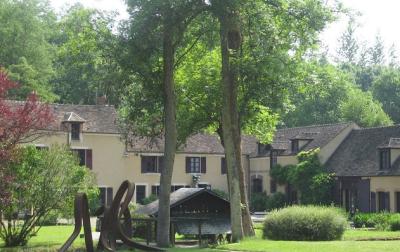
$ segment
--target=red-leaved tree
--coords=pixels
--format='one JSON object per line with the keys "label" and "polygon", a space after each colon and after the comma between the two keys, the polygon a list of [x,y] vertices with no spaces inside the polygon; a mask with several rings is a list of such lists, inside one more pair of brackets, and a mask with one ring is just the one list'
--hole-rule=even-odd
{"label": "red-leaved tree", "polygon": [[41,136],[44,132],[43,130],[52,122],[53,118],[50,108],[47,104],[39,102],[38,97],[34,94],[29,95],[26,100],[22,102],[9,100],[7,96],[10,90],[18,88],[18,84],[10,80],[5,72],[0,67],[0,204],[7,204],[9,201],[9,194],[6,186],[11,183],[13,179],[12,175],[7,173],[5,168],[9,162],[17,160],[18,157],[17,152],[19,144],[30,142]]}

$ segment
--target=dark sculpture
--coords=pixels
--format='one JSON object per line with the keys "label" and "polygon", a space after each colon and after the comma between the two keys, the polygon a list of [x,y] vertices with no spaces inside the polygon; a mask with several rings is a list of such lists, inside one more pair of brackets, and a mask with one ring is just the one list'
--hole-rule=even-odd
{"label": "dark sculpture", "polygon": [[[110,207],[104,207],[104,217],[101,226],[101,231],[98,246],[98,248],[108,251],[116,251],[117,245],[116,239],[120,239],[125,246],[147,251],[163,251],[165,250],[155,247],[149,246],[133,241],[127,234],[132,225],[131,216],[128,207],[129,203],[133,197],[135,188],[134,184],[126,180],[122,183],[115,196]],[[75,199],[75,206],[74,210],[75,220],[75,226],[74,231],[70,237],[60,249],[59,252],[64,252],[68,249],[79,234],[83,223],[86,248],[87,252],[92,252],[94,251],[89,214],[87,198],[85,194],[78,194]],[[121,222],[123,219],[124,225]]]}

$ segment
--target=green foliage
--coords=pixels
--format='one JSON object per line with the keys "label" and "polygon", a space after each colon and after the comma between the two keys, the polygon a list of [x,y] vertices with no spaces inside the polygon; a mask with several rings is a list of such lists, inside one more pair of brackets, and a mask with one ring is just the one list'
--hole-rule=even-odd
{"label": "green foliage", "polygon": [[[8,222],[0,228],[0,236],[5,242],[7,246],[25,245],[30,238],[36,231],[34,227],[41,224],[41,220],[47,215],[53,212],[66,216],[71,216],[73,212],[73,204],[74,198],[77,192],[86,192],[90,198],[97,198],[98,194],[94,176],[87,168],[78,166],[78,160],[67,147],[53,146],[48,150],[38,150],[33,146],[29,146],[22,149],[20,153],[21,157],[19,161],[10,165],[7,169],[14,178],[13,182],[8,189],[11,194],[11,204],[4,206],[0,206],[0,210],[3,214],[2,225],[6,221]],[[23,219],[19,221],[15,221],[15,213],[28,213],[32,216]],[[12,226],[12,229],[4,228],[8,225]]]}
{"label": "green foliage", "polygon": [[332,201],[332,191],[334,180],[334,174],[327,174],[318,158],[319,149],[315,149],[313,150],[300,152],[297,156],[298,161],[298,165],[289,165],[285,166],[277,165],[270,170],[270,174],[278,183],[283,184],[287,183],[293,185],[300,192],[302,204],[322,204],[329,205]]}
{"label": "green foliage", "polygon": [[143,205],[146,205],[151,203],[157,200],[158,198],[156,195],[152,194],[151,195],[147,197],[142,200]]}
{"label": "green foliage", "polygon": [[116,59],[118,46],[118,41],[116,36],[112,32],[113,22],[114,16],[103,12],[85,8],[81,4],[77,4],[68,9],[57,24],[59,33],[56,39],[57,48],[56,55],[56,59],[57,64],[55,65],[56,75],[52,81],[54,85],[55,92],[59,95],[61,103],[86,104],[95,104],[98,96],[106,96],[109,102],[115,104],[119,104],[118,90],[123,81]]}
{"label": "green foliage", "polygon": [[279,209],[285,206],[286,204],[286,198],[285,194],[278,192],[270,195],[265,194],[267,193],[260,193],[252,194],[251,197],[250,208],[251,206],[251,211],[270,211],[275,209]]}
{"label": "green foliage", "polygon": [[265,192],[263,193],[255,193],[251,194],[250,207],[251,211],[265,211],[266,209],[266,203],[268,199],[268,197],[266,193]]}
{"label": "green foliage", "polygon": [[375,228],[378,230],[384,230],[399,231],[400,229],[400,214],[398,213],[392,213],[383,212],[379,213],[356,213],[354,217],[353,218],[354,226],[357,228]]}
{"label": "green foliage", "polygon": [[266,238],[274,240],[297,240],[316,241],[339,240],[345,231],[347,224],[346,219],[340,210],[335,208],[329,207],[305,206],[293,206],[270,213],[265,219],[263,231],[263,238]]}
{"label": "green foliage", "polygon": [[295,166],[297,165],[289,165],[283,166],[279,164],[277,164],[270,169],[270,176],[278,183],[282,185],[283,184],[289,183],[289,172],[297,167]]}
{"label": "green foliage", "polygon": [[394,124],[388,114],[386,114],[380,103],[374,100],[370,92],[363,92],[362,90],[354,88],[348,92],[349,97],[342,105],[342,116],[345,121],[351,121],[357,124],[362,127],[386,126]]}
{"label": "green foliage", "polygon": [[18,93],[14,93],[15,98],[24,99],[27,93],[34,91],[46,101],[52,101],[56,98],[53,93],[49,82],[54,73],[53,67],[54,53],[54,48],[50,41],[53,38],[56,19],[54,12],[48,6],[48,2],[41,0],[30,0],[16,1],[6,0],[0,2],[0,66],[5,67],[9,72],[10,77],[15,81],[19,82],[21,86]]}
{"label": "green foliage", "polygon": [[374,79],[372,87],[372,92],[374,97],[382,103],[384,109],[393,120],[394,122],[399,123],[400,121],[400,73],[399,69],[395,68],[387,68],[382,71],[382,73]]}

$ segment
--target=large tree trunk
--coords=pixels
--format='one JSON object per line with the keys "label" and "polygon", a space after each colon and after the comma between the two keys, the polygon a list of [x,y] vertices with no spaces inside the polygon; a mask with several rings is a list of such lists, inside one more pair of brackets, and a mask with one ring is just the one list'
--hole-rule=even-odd
{"label": "large tree trunk", "polygon": [[164,114],[165,138],[164,161],[164,166],[161,172],[160,183],[159,205],[157,231],[157,245],[160,247],[169,247],[170,243],[170,195],[172,175],[177,142],[176,115],[176,103],[174,77],[174,51],[172,26],[165,23],[163,35],[163,64],[164,77],[163,81],[164,93]]}
{"label": "large tree trunk", "polygon": [[250,212],[248,198],[248,193],[247,182],[246,184],[247,179],[245,171],[243,165],[241,165],[239,172],[240,176],[239,181],[240,181],[241,199],[242,207],[243,205],[242,212],[242,221],[244,236],[248,236],[247,237],[256,235],[255,234],[255,233],[252,222]]}
{"label": "large tree trunk", "polygon": [[236,79],[236,74],[235,69],[230,66],[228,43],[228,33],[231,32],[231,18],[230,14],[220,13],[219,17],[220,21],[220,35],[221,45],[222,67],[222,95],[223,99],[222,108],[222,130],[227,166],[227,171],[230,201],[231,218],[232,242],[236,242],[242,239],[243,235],[241,207],[240,176],[241,163],[240,128],[238,117],[237,98],[237,93],[238,89]]}
{"label": "large tree trunk", "polygon": [[[248,196],[247,179],[244,167],[242,164],[240,171],[240,177],[239,179],[241,195],[241,202],[242,206],[246,206],[242,208],[242,220],[243,232],[244,236],[254,236],[255,234],[254,228],[251,219],[250,211],[249,209]],[[225,148],[223,137],[222,129],[220,126],[217,132],[220,137],[222,146]],[[229,178],[227,182],[228,184],[228,190],[229,188]],[[240,143],[237,144],[241,145]]]}

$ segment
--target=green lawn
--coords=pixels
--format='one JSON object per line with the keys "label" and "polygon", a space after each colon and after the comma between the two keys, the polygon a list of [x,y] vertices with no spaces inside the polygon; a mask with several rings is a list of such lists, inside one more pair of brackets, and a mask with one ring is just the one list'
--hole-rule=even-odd
{"label": "green lawn", "polygon": [[[320,242],[306,242],[261,240],[261,229],[256,229],[257,233],[257,237],[245,240],[237,244],[229,244],[221,245],[216,249],[211,249],[173,248],[168,251],[186,252],[214,252],[223,250],[236,251],[253,251],[302,252],[325,251],[329,252],[344,251],[358,252],[381,251],[399,251],[400,244],[400,240],[392,241],[358,241],[356,240],[368,238],[400,238],[400,232],[373,231],[369,230],[346,230],[342,241]],[[4,245],[0,240],[0,251],[5,252],[28,251],[32,252],[41,251],[56,251],[60,246],[69,236],[72,232],[73,226],[53,226],[51,227],[43,227],[39,232],[37,236],[33,237],[25,248],[8,249],[1,247]],[[78,238],[74,244],[74,248],[84,248],[84,239]]]}

